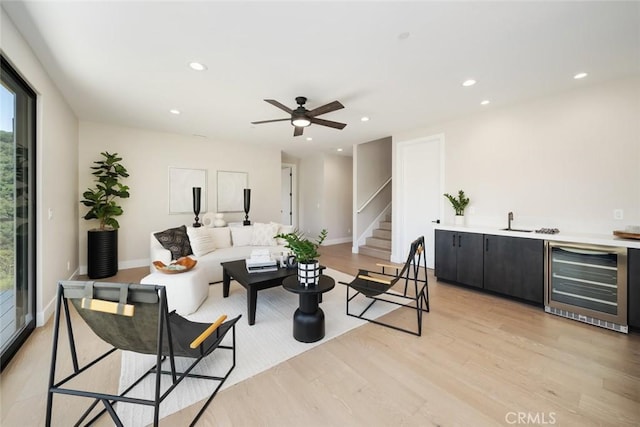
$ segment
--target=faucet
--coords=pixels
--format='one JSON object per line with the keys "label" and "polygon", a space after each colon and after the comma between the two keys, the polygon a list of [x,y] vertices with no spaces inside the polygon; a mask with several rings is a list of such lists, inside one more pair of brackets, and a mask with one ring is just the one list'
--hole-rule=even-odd
{"label": "faucet", "polygon": [[513,220],[513,212],[509,212],[508,215],[508,226],[507,230],[511,230],[511,223]]}

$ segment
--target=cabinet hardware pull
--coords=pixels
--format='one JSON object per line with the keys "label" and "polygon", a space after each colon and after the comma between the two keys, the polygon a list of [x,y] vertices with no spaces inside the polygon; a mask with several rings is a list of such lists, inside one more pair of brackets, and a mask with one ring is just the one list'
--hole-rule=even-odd
{"label": "cabinet hardware pull", "polygon": [[461,247],[461,236],[459,233],[458,238],[458,247]]}
{"label": "cabinet hardware pull", "polygon": [[489,239],[487,238],[485,238],[485,251],[488,252],[489,248]]}
{"label": "cabinet hardware pull", "polygon": [[452,246],[455,247],[455,234],[453,234],[452,237]]}

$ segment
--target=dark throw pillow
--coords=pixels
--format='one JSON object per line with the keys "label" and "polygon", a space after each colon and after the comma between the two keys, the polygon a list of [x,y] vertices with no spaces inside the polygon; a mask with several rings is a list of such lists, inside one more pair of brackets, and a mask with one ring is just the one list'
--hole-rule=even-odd
{"label": "dark throw pillow", "polygon": [[163,247],[171,252],[172,256],[172,260],[176,260],[184,256],[190,255],[193,253],[186,230],[186,226],[184,226],[169,229],[153,234]]}

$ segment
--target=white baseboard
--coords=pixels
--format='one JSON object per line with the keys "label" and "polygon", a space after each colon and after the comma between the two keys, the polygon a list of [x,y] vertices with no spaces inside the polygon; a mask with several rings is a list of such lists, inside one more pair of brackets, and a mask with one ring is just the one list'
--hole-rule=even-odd
{"label": "white baseboard", "polygon": [[344,237],[342,238],[338,238],[326,240],[323,242],[322,246],[326,246],[340,244],[352,242],[352,237]]}

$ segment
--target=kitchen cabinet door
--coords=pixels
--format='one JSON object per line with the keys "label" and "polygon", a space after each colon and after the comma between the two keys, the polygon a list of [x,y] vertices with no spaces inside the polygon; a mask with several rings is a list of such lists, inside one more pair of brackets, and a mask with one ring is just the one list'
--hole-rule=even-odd
{"label": "kitchen cabinet door", "polygon": [[542,240],[502,236],[484,235],[484,288],[499,293],[519,298],[543,305],[544,267],[544,244]]}
{"label": "kitchen cabinet door", "polygon": [[628,284],[628,325],[639,331],[640,329],[640,249],[628,249]]}
{"label": "kitchen cabinet door", "polygon": [[461,283],[479,288],[483,288],[483,235],[474,233],[458,233],[457,238],[457,281]]}
{"label": "kitchen cabinet door", "polygon": [[457,261],[456,238],[456,232],[441,230],[435,230],[435,276],[439,279],[450,281],[457,281]]}
{"label": "kitchen cabinet door", "polygon": [[451,281],[471,286],[482,288],[483,272],[483,239],[482,234],[453,232],[453,231],[436,230],[435,245],[435,275],[438,279],[443,280]]}

